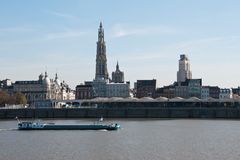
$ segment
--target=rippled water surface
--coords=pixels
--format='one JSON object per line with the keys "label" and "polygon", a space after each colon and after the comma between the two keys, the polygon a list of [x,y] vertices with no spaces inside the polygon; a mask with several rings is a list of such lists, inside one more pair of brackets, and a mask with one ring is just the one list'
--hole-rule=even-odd
{"label": "rippled water surface", "polygon": [[[122,119],[116,119],[112,120],[106,120],[105,123],[117,122],[121,124],[122,129],[115,131],[42,131],[20,131],[16,130],[16,121],[0,121],[0,160],[42,160],[44,159],[59,160],[127,160],[179,160],[236,160],[240,159],[240,121],[228,120],[164,120],[154,119],[150,120],[136,119],[120,120]],[[47,120],[48,122],[63,123],[68,124],[83,123],[88,124],[93,122],[89,119],[85,120],[80,120]]]}

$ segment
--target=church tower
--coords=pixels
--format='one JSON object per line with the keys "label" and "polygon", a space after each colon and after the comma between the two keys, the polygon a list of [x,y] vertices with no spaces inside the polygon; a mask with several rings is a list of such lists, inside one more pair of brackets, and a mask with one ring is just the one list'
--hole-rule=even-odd
{"label": "church tower", "polygon": [[108,80],[109,76],[108,78],[107,64],[106,51],[106,47],[104,39],[104,30],[102,24],[102,22],[100,22],[100,25],[98,31],[98,35],[97,48],[96,63],[96,67],[95,80]]}
{"label": "church tower", "polygon": [[120,71],[118,62],[117,61],[116,70],[115,72],[112,72],[112,82],[117,83],[124,83],[124,72]]}

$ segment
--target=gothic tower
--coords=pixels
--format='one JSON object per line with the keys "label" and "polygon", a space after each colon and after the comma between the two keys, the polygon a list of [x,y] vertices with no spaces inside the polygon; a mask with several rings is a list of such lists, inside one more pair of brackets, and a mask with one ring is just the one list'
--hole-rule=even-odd
{"label": "gothic tower", "polygon": [[116,70],[115,72],[112,72],[112,82],[117,83],[124,83],[124,72],[120,71],[118,62],[117,61]]}
{"label": "gothic tower", "polygon": [[95,80],[107,80],[108,78],[107,64],[106,51],[106,47],[104,39],[104,30],[102,26],[102,22],[100,22],[100,25],[98,31],[98,35],[97,48],[96,63],[96,67]]}

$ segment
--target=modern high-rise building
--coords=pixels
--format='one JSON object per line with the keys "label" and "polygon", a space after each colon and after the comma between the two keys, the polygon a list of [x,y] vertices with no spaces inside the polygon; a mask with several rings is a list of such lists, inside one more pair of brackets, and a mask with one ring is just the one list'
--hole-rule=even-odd
{"label": "modern high-rise building", "polygon": [[192,72],[190,70],[190,63],[188,58],[187,55],[183,54],[181,56],[180,54],[179,67],[179,71],[177,73],[177,82],[184,82],[188,79],[192,79]]}
{"label": "modern high-rise building", "polygon": [[104,39],[104,30],[102,24],[102,22],[100,22],[100,25],[98,31],[98,35],[97,48],[96,63],[96,67],[95,80],[107,80],[109,77],[108,78],[107,62],[106,51],[106,47]]}

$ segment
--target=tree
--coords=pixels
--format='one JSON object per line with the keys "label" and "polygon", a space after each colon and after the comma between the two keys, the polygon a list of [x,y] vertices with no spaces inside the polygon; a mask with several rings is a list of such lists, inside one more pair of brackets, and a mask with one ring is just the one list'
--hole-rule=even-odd
{"label": "tree", "polygon": [[7,105],[9,98],[9,94],[8,96],[7,92],[3,91],[0,91],[0,105],[1,107],[5,106],[6,103]]}
{"label": "tree", "polygon": [[27,100],[24,94],[23,94],[19,92],[18,92],[14,95],[15,99],[15,103],[17,104],[21,104],[26,105],[27,104]]}
{"label": "tree", "polygon": [[23,94],[19,92],[16,93],[12,96],[10,96],[7,92],[3,91],[0,91],[0,107],[4,107],[6,103],[7,104],[11,104],[9,105],[17,104],[21,104],[25,105],[27,104],[27,100],[24,94]]}

